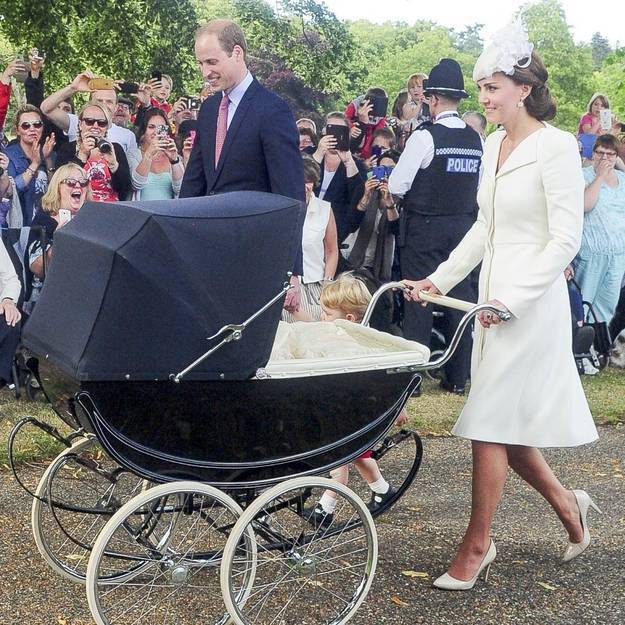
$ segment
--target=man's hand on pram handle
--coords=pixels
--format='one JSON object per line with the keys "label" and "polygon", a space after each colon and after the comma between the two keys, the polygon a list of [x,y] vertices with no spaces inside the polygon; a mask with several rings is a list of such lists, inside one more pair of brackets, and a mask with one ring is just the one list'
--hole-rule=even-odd
{"label": "man's hand on pram handle", "polygon": [[291,288],[287,291],[283,308],[291,314],[299,311],[301,300],[301,293],[299,279],[296,275],[290,275],[290,284]]}

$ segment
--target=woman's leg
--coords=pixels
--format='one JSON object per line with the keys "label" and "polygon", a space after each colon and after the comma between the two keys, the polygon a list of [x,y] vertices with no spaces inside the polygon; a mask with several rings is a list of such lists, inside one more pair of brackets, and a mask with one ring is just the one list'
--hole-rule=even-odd
{"label": "woman's leg", "polygon": [[536,490],[550,503],[569,534],[570,542],[580,542],[584,536],[579,515],[579,510],[576,499],[572,491],[564,488],[549,466],[539,450],[535,448],[510,445],[508,449],[508,462],[510,466],[516,473]]}
{"label": "woman's leg", "polygon": [[476,441],[472,441],[473,470],[472,487],[472,501],[470,521],[462,542],[448,571],[452,577],[462,580],[468,580],[474,576],[490,545],[490,535],[492,520],[501,497],[506,479],[508,462],[506,445]]}

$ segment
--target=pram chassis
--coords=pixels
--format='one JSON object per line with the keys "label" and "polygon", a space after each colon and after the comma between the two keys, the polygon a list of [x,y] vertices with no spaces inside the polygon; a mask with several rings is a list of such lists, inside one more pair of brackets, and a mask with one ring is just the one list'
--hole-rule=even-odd
{"label": "pram chassis", "polygon": [[[243,457],[235,462],[225,459],[205,460],[200,457],[184,457],[175,453],[184,440],[192,440],[196,427],[207,416],[201,413],[186,439],[165,436],[172,448],[152,449],[141,436],[153,432],[154,422],[148,422],[143,431],[132,427],[131,411],[123,411],[123,404],[106,404],[106,391],[114,397],[122,387],[126,397],[132,388],[130,405],[141,396],[147,397],[158,385],[198,400],[192,408],[210,403],[199,389],[211,395],[213,386],[221,391],[251,392],[258,385],[273,398],[302,392],[306,385],[287,380],[273,380],[262,374],[249,382],[158,382],[84,383],[76,399],[74,416],[90,437],[94,433],[106,452],[121,466],[147,481],[165,483],[141,493],[120,507],[109,519],[94,545],[87,570],[87,593],[93,615],[99,625],[118,625],[126,621],[109,618],[99,599],[116,588],[136,587],[149,565],[121,569],[116,576],[102,575],[100,569],[113,553],[116,533],[122,531],[133,535],[130,530],[146,516],[164,517],[173,510],[181,519],[189,515],[202,518],[203,504],[198,507],[197,501],[210,501],[227,511],[233,521],[217,529],[230,536],[219,554],[222,594],[229,614],[238,625],[266,622],[245,608],[247,598],[260,591],[254,584],[258,558],[277,549],[287,559],[303,558],[318,541],[335,538],[334,545],[347,529],[363,528],[363,555],[354,566],[359,576],[342,608],[321,621],[337,625],[350,619],[366,596],[374,574],[377,549],[375,526],[368,510],[351,490],[316,476],[354,459],[383,439],[413,390],[421,383],[419,372],[442,366],[452,355],[462,334],[480,310],[488,310],[505,317],[501,312],[487,304],[469,308],[442,357],[426,363],[407,364],[373,372],[337,375],[348,387],[361,381],[357,391],[361,396],[367,388],[386,389],[373,409],[382,412],[366,413],[359,423],[350,422],[343,435],[336,436],[313,450],[293,445],[280,455],[276,450],[258,449],[243,445]],[[305,502],[312,500],[312,490],[330,487],[352,513],[351,519],[338,524],[339,530],[324,528],[323,532],[300,532],[299,538],[276,535],[268,543],[266,519],[285,511],[302,520]],[[206,552],[199,549],[176,563],[172,554],[174,539],[164,539],[156,544],[146,542],[161,570],[167,569],[167,583],[183,585],[201,561],[205,567]],[[289,605],[301,590],[317,583],[309,575],[313,567],[319,576],[318,565],[291,564],[299,577],[306,578],[289,599]],[[54,504],[47,472],[36,494],[50,505]],[[392,283],[379,290],[373,298],[366,315],[366,320],[381,294],[390,288],[405,288],[399,283]],[[306,398],[323,413],[329,408],[310,395]],[[134,557],[117,552],[114,558],[132,563]],[[168,507],[159,502],[172,497],[179,502]],[[174,536],[180,521],[171,521],[169,532]],[[68,577],[78,580],[84,579],[84,574],[73,574],[70,570]],[[72,454],[69,449],[56,461],[61,463]],[[315,381],[325,383],[324,376],[316,376]],[[219,623],[227,621],[227,615],[219,618]],[[421,451],[419,439],[418,456],[417,471]],[[241,431],[250,422],[241,422]],[[284,444],[286,439],[278,437],[279,444]],[[302,543],[296,548],[294,540]]]}

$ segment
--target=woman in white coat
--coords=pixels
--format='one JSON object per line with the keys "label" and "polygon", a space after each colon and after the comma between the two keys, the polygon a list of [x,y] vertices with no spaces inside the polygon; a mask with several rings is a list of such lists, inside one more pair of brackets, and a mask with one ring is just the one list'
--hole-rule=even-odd
{"label": "woman in white coat", "polygon": [[473,71],[488,122],[504,128],[488,136],[482,163],[483,172],[478,197],[480,209],[477,221],[451,255],[428,279],[405,283],[414,288],[409,296],[417,302],[419,289],[445,294],[482,261],[478,298],[514,315],[507,324],[491,313],[480,313],[474,340],[471,391],[453,433],[472,440],[473,464],[472,510],[469,526],[449,570],[434,582],[435,587],[451,590],[470,590],[483,569],[487,571],[497,553],[490,534],[492,520],[503,491],[508,465],[549,501],[563,524],[570,540],[563,557],[567,561],[578,555],[591,543],[585,516],[593,502],[585,492],[568,490],[560,483],[537,448],[577,446],[596,440],[597,434],[576,369],[571,349],[570,314],[564,270],[579,249],[583,220],[583,180],[576,138],[543,122],[555,116],[555,105],[546,86],[547,72],[520,25],[513,25],[501,32],[479,58]]}

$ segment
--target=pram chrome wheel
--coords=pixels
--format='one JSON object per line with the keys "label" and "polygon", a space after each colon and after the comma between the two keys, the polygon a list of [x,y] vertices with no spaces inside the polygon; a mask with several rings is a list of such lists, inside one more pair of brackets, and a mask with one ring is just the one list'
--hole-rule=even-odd
{"label": "pram chrome wheel", "polygon": [[[262,494],[248,506],[235,526],[226,547],[221,568],[221,588],[227,608],[237,625],[292,625],[306,623],[338,625],[349,620],[364,600],[372,582],[377,560],[377,535],[371,515],[362,500],[348,488],[332,480],[318,477],[300,477],[281,483]],[[311,512],[327,488],[337,496],[336,509],[331,517],[311,517]],[[256,572],[247,600],[244,605],[237,600],[243,583],[252,567]],[[241,538],[248,533],[253,534],[256,550],[248,553]]]}
{"label": "pram chrome wheel", "polygon": [[122,469],[103,452],[98,442],[93,438],[80,438],[69,448],[63,450],[45,471],[36,489],[31,511],[32,530],[39,552],[53,570],[67,579],[84,584],[90,551],[100,531],[114,512],[144,487],[144,482],[131,473]]}
{"label": "pram chrome wheel", "polygon": [[[219,580],[219,569],[226,541],[241,512],[239,505],[227,495],[213,487],[196,482],[183,481],[159,485],[136,496],[112,516],[100,534],[92,550],[87,573],[87,594],[90,610],[97,625],[169,625],[173,622],[201,622],[206,625],[226,623],[229,619],[221,599]],[[249,587],[253,583],[255,566],[253,564],[243,577],[236,600],[244,604]],[[250,533],[244,533],[240,535],[242,549],[254,560],[255,546]],[[128,571],[139,564],[136,573],[119,580],[111,580],[117,571]]]}

